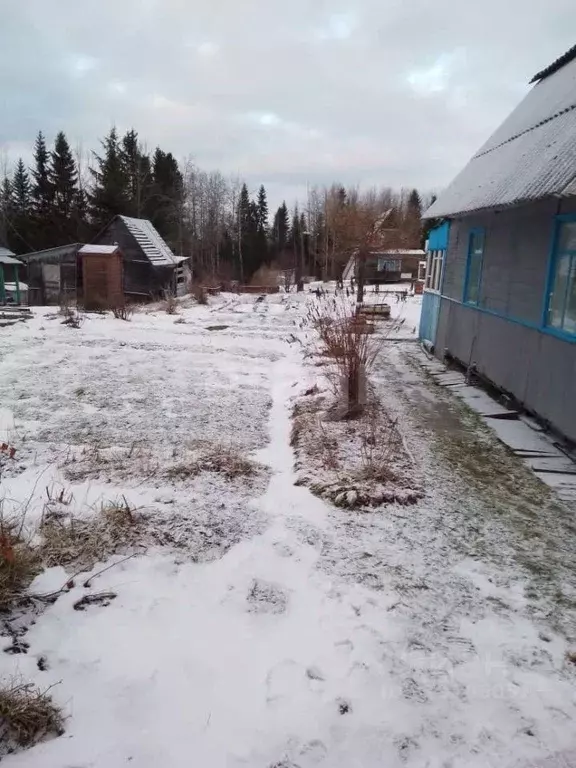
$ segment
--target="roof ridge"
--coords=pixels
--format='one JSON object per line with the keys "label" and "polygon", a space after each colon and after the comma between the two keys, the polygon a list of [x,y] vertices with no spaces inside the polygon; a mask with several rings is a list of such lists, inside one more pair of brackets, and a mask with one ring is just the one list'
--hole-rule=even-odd
{"label": "roof ridge", "polygon": [[530,84],[539,82],[559,70],[573,59],[576,58],[576,44],[567,51],[542,70],[537,73],[530,81]]}
{"label": "roof ridge", "polygon": [[476,159],[486,155],[519,138],[522,136],[531,132],[537,128],[550,122],[564,114],[576,109],[576,103],[571,105],[536,123],[530,127],[521,131],[505,140],[482,152],[477,153],[472,159]]}

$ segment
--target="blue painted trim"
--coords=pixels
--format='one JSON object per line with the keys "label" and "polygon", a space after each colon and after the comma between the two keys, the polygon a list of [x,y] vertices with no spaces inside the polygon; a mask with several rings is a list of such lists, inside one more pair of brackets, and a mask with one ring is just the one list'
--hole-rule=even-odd
{"label": "blue painted trim", "polygon": [[[559,252],[558,247],[559,234],[563,223],[576,221],[576,214],[574,213],[556,215],[554,222],[553,232],[549,254],[544,298],[543,303],[541,319],[541,325],[543,330],[558,338],[568,341],[576,342],[576,334],[572,334],[548,325],[548,318],[550,302],[558,259],[562,255],[569,255],[572,260],[575,253],[571,248],[565,251]],[[564,305],[564,313],[566,309],[566,301],[568,293],[569,285],[567,281]],[[569,273],[572,271],[570,266]]]}
{"label": "blue painted trim", "polygon": [[[466,265],[462,301],[466,304],[472,306],[480,306],[480,291],[482,279],[483,266],[485,243],[485,228],[483,227],[470,228],[468,234],[468,244]],[[480,267],[478,275],[477,288],[477,302],[473,302],[467,301],[466,297],[468,293],[471,258],[471,248],[474,236],[482,235],[482,253],[480,259]]]}
{"label": "blue painted trim", "polygon": [[476,311],[523,327],[545,335],[551,336],[563,341],[570,343],[576,343],[576,335],[567,334],[552,327],[542,327],[535,323],[510,316],[505,315],[495,310],[489,309],[472,304],[466,303],[454,298],[442,295],[441,299],[458,305],[470,310]]}
{"label": "blue painted trim", "polygon": [[552,290],[556,260],[556,249],[559,231],[559,221],[557,216],[554,223],[548,258],[548,262],[541,317],[541,328],[547,327],[547,323],[550,299],[550,295]]}

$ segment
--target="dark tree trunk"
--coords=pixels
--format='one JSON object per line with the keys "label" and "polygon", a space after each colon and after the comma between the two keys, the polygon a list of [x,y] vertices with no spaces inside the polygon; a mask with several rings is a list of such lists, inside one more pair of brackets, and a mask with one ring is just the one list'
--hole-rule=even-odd
{"label": "dark tree trunk", "polygon": [[365,278],[366,266],[366,251],[362,249],[358,254],[358,263],[357,286],[357,294],[356,305],[357,313],[359,313],[364,297]]}

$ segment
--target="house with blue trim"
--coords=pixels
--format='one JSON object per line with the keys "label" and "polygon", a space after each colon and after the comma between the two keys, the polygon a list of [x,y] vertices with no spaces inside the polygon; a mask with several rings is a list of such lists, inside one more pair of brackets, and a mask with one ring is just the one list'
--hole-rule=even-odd
{"label": "house with blue trim", "polygon": [[442,221],[429,235],[426,283],[419,336],[442,358],[450,358],[473,370],[568,439],[576,443],[576,45],[532,79],[533,88],[426,212],[425,217]]}

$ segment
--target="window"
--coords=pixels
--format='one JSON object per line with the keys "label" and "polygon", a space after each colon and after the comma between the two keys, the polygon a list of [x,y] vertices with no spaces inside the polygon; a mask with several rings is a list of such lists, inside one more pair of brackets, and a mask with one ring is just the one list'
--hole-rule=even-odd
{"label": "window", "polygon": [[428,252],[426,270],[426,289],[432,291],[440,291],[442,276],[442,272],[445,250],[434,250]]}
{"label": "window", "polygon": [[564,221],[559,223],[556,235],[556,246],[553,263],[548,301],[547,322],[548,326],[570,334],[576,334],[576,221]]}
{"label": "window", "polygon": [[466,270],[464,296],[464,302],[470,304],[478,305],[480,297],[480,290],[482,271],[482,266],[484,247],[484,234],[483,230],[474,230],[470,231]]}
{"label": "window", "polygon": [[401,272],[401,260],[389,259],[380,257],[378,260],[378,272]]}

